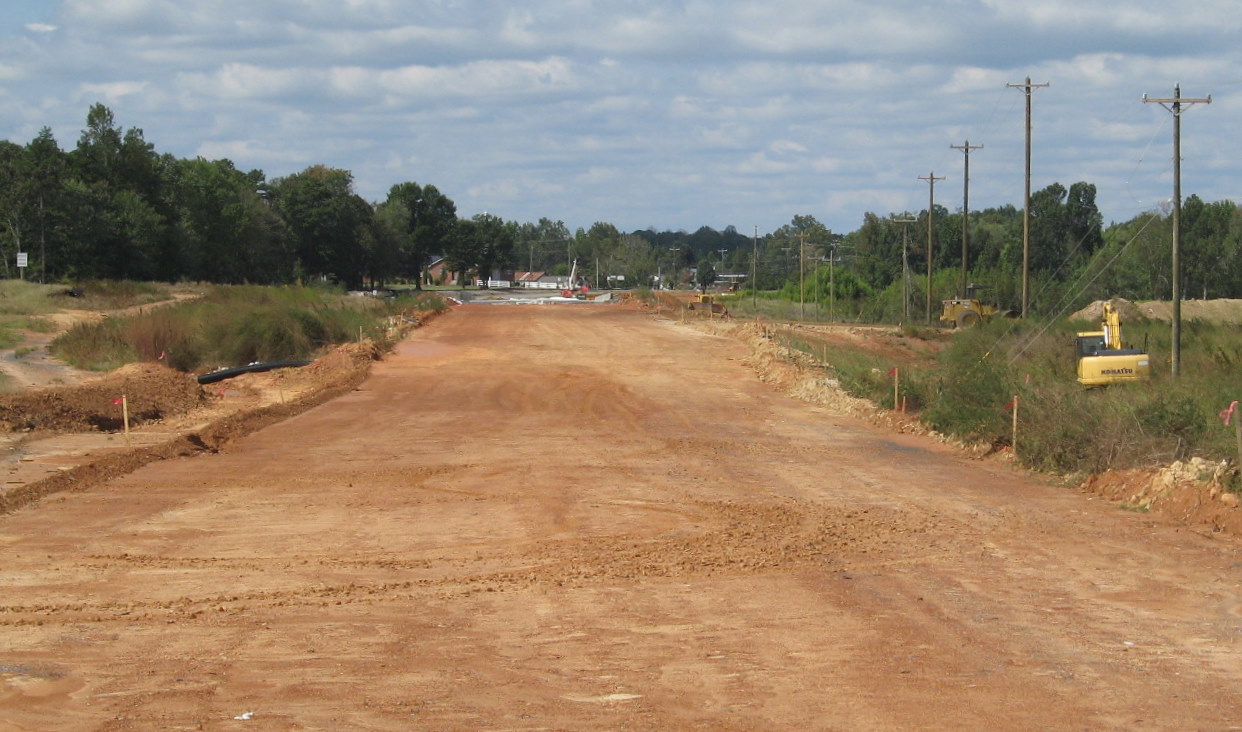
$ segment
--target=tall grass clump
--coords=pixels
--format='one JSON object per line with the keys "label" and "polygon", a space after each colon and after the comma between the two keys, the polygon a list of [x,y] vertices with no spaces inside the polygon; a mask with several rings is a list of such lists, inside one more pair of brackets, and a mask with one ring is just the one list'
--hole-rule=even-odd
{"label": "tall grass clump", "polygon": [[56,356],[78,368],[98,371],[114,369],[139,359],[139,353],[125,336],[126,325],[121,319],[106,319],[95,323],[79,323],[52,341],[48,349]]}
{"label": "tall grass clump", "polygon": [[122,280],[91,280],[78,283],[69,288],[57,288],[60,295],[73,293],[69,303],[58,303],[75,309],[92,310],[115,310],[163,301],[171,298],[171,291],[168,286],[157,283]]}
{"label": "tall grass clump", "polygon": [[[175,369],[190,371],[248,364],[252,362],[309,359],[327,347],[369,336],[380,337],[389,316],[411,304],[400,299],[392,304],[366,298],[353,298],[304,287],[221,286],[211,289],[203,297],[175,305],[148,309],[130,317],[105,319],[102,323],[79,326],[52,342],[52,352],[80,368],[107,369],[135,360],[161,360]],[[419,307],[445,307],[436,295],[414,298]]]}

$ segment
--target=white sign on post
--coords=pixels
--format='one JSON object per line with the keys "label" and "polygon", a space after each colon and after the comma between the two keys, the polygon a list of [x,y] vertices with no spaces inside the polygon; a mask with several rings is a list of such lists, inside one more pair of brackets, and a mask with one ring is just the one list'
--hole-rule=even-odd
{"label": "white sign on post", "polygon": [[26,268],[28,265],[28,253],[22,252],[17,252],[17,265],[15,265],[19,268]]}

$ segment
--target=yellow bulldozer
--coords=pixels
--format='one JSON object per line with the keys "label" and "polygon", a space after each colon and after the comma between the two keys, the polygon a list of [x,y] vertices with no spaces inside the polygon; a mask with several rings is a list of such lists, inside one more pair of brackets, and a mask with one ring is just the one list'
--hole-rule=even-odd
{"label": "yellow bulldozer", "polygon": [[700,310],[705,311],[710,315],[720,314],[723,317],[731,317],[720,296],[716,294],[704,293],[695,293],[693,298],[686,306],[688,310],[693,311]]}
{"label": "yellow bulldozer", "polygon": [[1150,378],[1150,359],[1145,350],[1126,347],[1122,339],[1120,315],[1111,302],[1104,302],[1101,318],[1101,331],[1077,332],[1077,381],[1084,386],[1102,386],[1120,383],[1142,381]]}
{"label": "yellow bulldozer", "polygon": [[966,298],[946,300],[942,301],[942,312],[940,316],[940,321],[952,327],[962,328],[975,326],[994,317],[1015,318],[1019,315],[1012,311],[1000,308],[993,304],[983,302],[975,297],[976,291],[990,286],[984,285],[970,284],[967,288]]}

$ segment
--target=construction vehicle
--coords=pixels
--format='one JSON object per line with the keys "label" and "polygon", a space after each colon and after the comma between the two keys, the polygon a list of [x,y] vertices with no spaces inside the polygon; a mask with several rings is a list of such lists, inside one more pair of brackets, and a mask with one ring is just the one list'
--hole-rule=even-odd
{"label": "construction vehicle", "polygon": [[975,297],[976,291],[991,286],[985,285],[970,284],[967,288],[966,298],[946,300],[942,301],[942,312],[940,316],[940,321],[954,327],[961,328],[975,326],[994,317],[1015,318],[1019,316],[1016,312],[1000,308],[993,304],[983,302]]}
{"label": "construction vehicle", "polygon": [[1146,380],[1150,378],[1150,360],[1146,350],[1126,347],[1122,339],[1120,315],[1111,302],[1104,302],[1101,318],[1101,331],[1077,332],[1077,381],[1084,386],[1101,386]]}
{"label": "construction vehicle", "polygon": [[566,298],[573,298],[581,300],[586,299],[586,296],[590,289],[584,278],[578,275],[578,263],[574,258],[570,273],[565,285],[561,292],[562,296]]}
{"label": "construction vehicle", "polygon": [[687,305],[687,309],[692,311],[701,309],[707,311],[709,315],[718,314],[727,317],[729,316],[728,310],[720,299],[720,295],[709,293],[695,293],[694,297]]}

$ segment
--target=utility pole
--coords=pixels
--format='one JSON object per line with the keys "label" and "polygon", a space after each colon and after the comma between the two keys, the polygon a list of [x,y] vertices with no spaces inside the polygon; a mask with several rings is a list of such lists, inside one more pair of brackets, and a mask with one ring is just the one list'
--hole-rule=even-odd
{"label": "utility pole", "polygon": [[1029,75],[1022,84],[1009,83],[1006,87],[1023,89],[1026,98],[1025,131],[1025,175],[1023,229],[1023,253],[1022,296],[1021,317],[1026,318],[1028,313],[1029,299],[1029,253],[1030,231],[1030,206],[1031,194],[1030,190],[1031,172],[1031,103],[1032,91],[1036,88],[1050,87],[1050,83],[1032,84]]}
{"label": "utility pole", "polygon": [[931,323],[933,245],[934,225],[934,185],[937,180],[945,180],[945,177],[936,177],[933,170],[927,177],[919,176],[919,179],[927,181],[929,185],[928,225],[927,236],[927,276],[926,299],[926,322]]}
{"label": "utility pole", "polygon": [[892,220],[896,223],[908,224],[903,226],[903,248],[902,253],[903,275],[903,325],[909,323],[910,311],[910,290],[908,257],[909,241],[909,224],[917,223],[917,219],[911,217],[907,213],[905,218]]}
{"label": "utility pole", "polygon": [[754,237],[752,245],[752,269],[751,274],[752,302],[752,309],[756,309],[756,318],[757,316],[757,225],[754,228]]}
{"label": "utility pole", "polygon": [[1171,373],[1176,379],[1180,374],[1181,307],[1180,239],[1181,179],[1180,120],[1183,108],[1199,103],[1209,104],[1212,100],[1210,95],[1204,98],[1182,98],[1180,88],[1180,84],[1176,84],[1174,98],[1164,99],[1153,99],[1144,95],[1143,99],[1144,103],[1157,103],[1173,114],[1173,141],[1174,183],[1172,233],[1172,324]]}
{"label": "utility pole", "polygon": [[835,245],[830,243],[828,248],[829,254],[830,288],[830,322],[835,322]]}
{"label": "utility pole", "polygon": [[805,247],[806,233],[802,232],[798,236],[800,242],[799,253],[800,281],[800,285],[799,289],[800,293],[800,320],[805,321],[804,295],[805,273]]}
{"label": "utility pole", "polygon": [[961,266],[961,280],[958,299],[967,297],[967,281],[969,230],[969,162],[971,150],[983,149],[983,145],[972,146],[967,139],[963,145],[950,145],[951,148],[961,150],[964,154],[963,203],[963,212]]}

